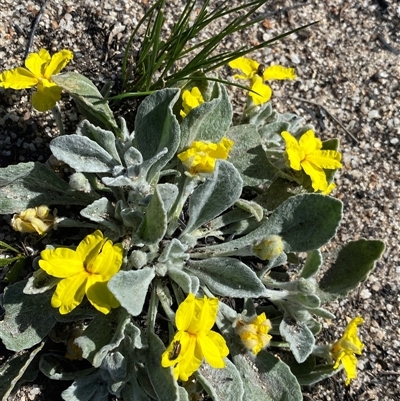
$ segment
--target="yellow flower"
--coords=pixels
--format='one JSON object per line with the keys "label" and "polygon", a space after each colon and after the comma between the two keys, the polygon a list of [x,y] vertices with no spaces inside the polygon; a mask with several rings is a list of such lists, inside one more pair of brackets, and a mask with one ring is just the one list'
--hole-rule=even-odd
{"label": "yellow flower", "polygon": [[236,323],[236,330],[245,346],[250,350],[256,355],[265,347],[268,345],[272,337],[268,333],[271,328],[271,323],[266,317],[265,313],[261,313],[263,314],[256,316],[250,323],[246,323],[240,320]]}
{"label": "yellow flower", "polygon": [[337,169],[342,167],[341,161],[341,155],[339,152],[332,150],[321,150],[322,146],[321,140],[317,138],[312,130],[309,130],[301,136],[299,141],[287,131],[282,132],[281,134],[285,141],[286,145],[286,152],[291,168],[298,171],[302,169],[310,177],[314,191],[318,191],[326,192],[333,187],[329,187],[324,169]]}
{"label": "yellow flower", "polygon": [[85,294],[90,302],[96,309],[105,314],[109,313],[111,309],[118,307],[119,303],[107,287],[107,282],[120,270],[123,256],[123,249],[121,243],[113,245],[112,241],[104,237],[101,231],[97,230],[92,234],[88,235],[81,241],[76,250],[65,248],[47,249],[41,252],[41,258],[38,265],[47,273],[61,279],[58,284],[51,300],[51,305],[59,310],[60,314],[68,314],[81,303]]}
{"label": "yellow flower", "polygon": [[9,88],[18,90],[31,88],[36,86],[37,90],[32,96],[32,106],[39,111],[45,111],[49,110],[55,106],[56,102],[60,100],[62,89],[52,81],[51,76],[59,73],[68,63],[73,57],[73,53],[67,49],[56,53],[51,57],[47,50],[42,49],[37,53],[30,53],[25,61],[26,68],[20,67],[3,72],[0,76],[0,87]]}
{"label": "yellow flower", "polygon": [[215,170],[215,164],[217,159],[227,159],[234,142],[224,136],[219,143],[213,143],[201,141],[194,141],[187,150],[177,155],[192,176],[199,173],[209,173]]}
{"label": "yellow flower", "polygon": [[357,374],[356,365],[357,367],[357,357],[353,354],[361,355],[364,345],[358,337],[357,326],[363,323],[364,321],[362,317],[358,316],[349,323],[342,337],[332,345],[331,352],[335,360],[334,369],[338,369],[342,363],[346,373],[346,379],[345,384],[349,385],[352,379],[356,378]]}
{"label": "yellow flower", "polygon": [[182,104],[183,110],[179,111],[182,118],[185,118],[189,112],[193,109],[197,107],[201,104],[205,102],[202,95],[200,91],[197,87],[193,87],[190,92],[188,89],[184,91],[182,95]]}
{"label": "yellow flower", "polygon": [[218,309],[218,300],[215,298],[210,299],[205,296],[201,299],[195,298],[194,294],[190,293],[184,301],[180,304],[176,314],[176,326],[178,330],[175,335],[171,343],[162,355],[161,364],[164,367],[173,367],[174,374],[175,378],[185,381],[199,368],[204,358],[213,368],[221,368],[225,367],[225,362],[223,358],[229,354],[229,350],[224,339],[220,334],[213,331],[211,329],[215,323]]}
{"label": "yellow flower", "polygon": [[259,105],[267,102],[271,98],[272,92],[271,88],[263,82],[269,80],[276,80],[295,79],[296,75],[293,68],[288,68],[278,65],[274,65],[266,67],[254,60],[244,57],[240,57],[228,63],[230,67],[241,70],[244,74],[235,74],[233,78],[238,79],[250,80],[252,92],[249,92],[249,96],[252,98],[254,105]]}
{"label": "yellow flower", "polygon": [[49,210],[48,206],[43,205],[41,206],[27,209],[18,214],[14,214],[14,215],[11,221],[11,224],[14,230],[19,231],[25,233],[32,233],[36,232],[40,235],[42,235],[50,230],[54,226],[55,222],[55,218],[53,215],[49,215],[50,210]]}
{"label": "yellow flower", "polygon": [[269,235],[260,242],[253,247],[253,250],[258,257],[262,260],[269,260],[278,257],[282,253],[284,249],[284,245],[281,237],[277,235]]}

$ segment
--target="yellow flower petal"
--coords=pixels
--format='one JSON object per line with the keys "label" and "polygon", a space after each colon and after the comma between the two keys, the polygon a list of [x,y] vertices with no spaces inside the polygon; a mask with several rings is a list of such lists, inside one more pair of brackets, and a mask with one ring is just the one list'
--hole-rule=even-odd
{"label": "yellow flower petal", "polygon": [[180,304],[175,316],[176,326],[180,331],[186,331],[188,328],[191,322],[195,307],[195,297],[193,293],[190,293],[184,301]]}
{"label": "yellow flower petal", "polygon": [[223,358],[229,354],[229,350],[223,337],[218,333],[211,331],[206,335],[201,334],[197,336],[198,345],[201,347],[201,351],[205,359],[209,365],[215,368],[223,368],[226,364]]}
{"label": "yellow flower petal", "polygon": [[348,325],[342,337],[332,345],[331,352],[335,360],[334,369],[338,369],[342,363],[347,376],[345,384],[349,385],[352,379],[356,378],[357,374],[356,368],[357,364],[357,359],[354,354],[361,355],[364,345],[358,337],[358,325],[362,324],[364,321],[361,316],[356,316]]}
{"label": "yellow flower petal", "polygon": [[[194,294],[189,294],[185,300],[180,304],[176,313],[175,321],[178,331],[175,335],[174,338],[163,354],[161,360],[161,366],[166,367],[173,366],[175,378],[185,381],[199,368],[204,358],[212,366],[216,368],[221,368],[225,366],[225,361],[222,359],[229,354],[229,350],[223,337],[219,334],[210,330],[215,323],[218,307],[218,301],[216,298],[210,299],[205,296],[202,298],[195,298]],[[179,346],[179,352],[176,352],[176,346]]]}
{"label": "yellow flower petal", "polygon": [[342,164],[340,163],[341,157],[340,153],[336,151],[332,150],[321,150],[309,154],[306,156],[306,160],[315,165],[322,168],[327,169],[337,169],[342,167]]}
{"label": "yellow flower petal", "polygon": [[77,256],[84,261],[85,267],[91,271],[92,265],[101,251],[104,244],[107,240],[104,238],[103,234],[100,230],[96,230],[95,232],[91,234],[86,236],[79,244],[76,250]]}
{"label": "yellow flower petal", "polygon": [[306,159],[301,162],[301,166],[306,174],[311,178],[312,186],[315,192],[316,191],[326,191],[328,187],[327,178],[326,180],[326,175],[323,169],[310,162]]}
{"label": "yellow flower petal", "polygon": [[77,255],[76,251],[66,248],[58,248],[53,250],[49,249],[43,250],[41,253],[41,258],[38,263],[41,268],[48,274],[60,278],[64,278],[76,275],[81,273],[85,271],[82,259]]}
{"label": "yellow flower petal", "polygon": [[257,71],[259,64],[257,61],[244,57],[240,57],[228,63],[231,68],[237,69],[241,70],[244,74],[244,75],[237,74],[233,77],[236,79],[251,79]]}
{"label": "yellow flower petal", "polygon": [[197,107],[201,104],[205,102],[202,95],[200,91],[197,87],[193,87],[190,92],[188,89],[184,91],[182,95],[182,104],[183,110],[179,111],[182,118],[185,118],[189,112],[193,109]]}
{"label": "yellow flower petal", "polygon": [[291,80],[296,78],[295,69],[293,68],[289,68],[278,65],[274,65],[266,68],[265,69],[263,73],[263,79],[266,80],[282,80],[291,79]]}
{"label": "yellow flower petal", "polygon": [[104,314],[109,313],[110,309],[120,306],[117,300],[107,287],[107,283],[114,274],[119,271],[122,260],[123,251],[121,243],[113,245],[111,241],[104,237],[101,231],[97,230],[96,232],[85,237],[78,246],[76,251],[66,248],[58,248],[54,250],[45,250],[41,252],[41,258],[38,265],[49,274],[64,279],[60,281],[54,294],[52,300],[52,306],[60,308],[60,313],[68,313],[80,303],[86,293],[88,299],[94,307]]}
{"label": "yellow flower petal", "polygon": [[281,135],[285,141],[286,145],[286,150],[291,168],[297,171],[301,170],[301,162],[305,156],[305,152],[300,146],[296,138],[286,131],[282,131]]}
{"label": "yellow flower petal", "polygon": [[53,295],[51,301],[51,305],[56,308],[59,308],[59,314],[65,314],[69,313],[79,305],[82,301],[85,294],[85,286],[88,273],[84,272],[67,278],[62,279],[57,285],[56,290]]}
{"label": "yellow flower petal", "polygon": [[37,85],[39,81],[37,77],[28,70],[22,67],[19,67],[12,70],[7,71],[3,72],[0,76],[0,87],[9,88],[19,90],[24,89],[31,88]]}
{"label": "yellow flower petal", "polygon": [[73,53],[70,51],[65,49],[61,51],[54,54],[51,58],[51,60],[47,66],[44,72],[44,77],[48,79],[50,79],[52,75],[54,75],[59,74],[62,69],[73,59]]}
{"label": "yellow flower petal", "polygon": [[323,169],[337,169],[342,167],[341,161],[341,155],[339,152],[332,150],[321,150],[322,146],[322,142],[317,138],[312,130],[309,130],[301,136],[299,141],[288,132],[284,131],[281,134],[285,141],[286,145],[286,152],[290,167],[298,172],[302,168],[306,174],[310,177],[314,191],[321,191],[325,194],[328,189],[328,184],[325,173]]}
{"label": "yellow flower petal", "polygon": [[87,298],[92,305],[103,314],[107,314],[110,312],[111,308],[115,308],[119,306],[119,301],[115,297],[110,291],[107,286],[107,281],[99,281],[103,278],[98,275],[93,274],[89,275],[86,282],[85,291]]}
{"label": "yellow flower petal", "polygon": [[252,80],[252,83],[251,90],[255,92],[249,92],[249,96],[252,98],[253,102],[255,105],[259,105],[268,102],[270,99],[272,94],[272,90],[271,89],[268,85],[264,84],[262,78],[257,75],[256,74]]}
{"label": "yellow flower petal", "polygon": [[216,159],[227,159],[234,142],[224,136],[219,143],[213,143],[201,141],[194,141],[187,150],[177,155],[177,156],[188,170],[190,174],[194,175],[200,173],[211,173],[215,168]]}
{"label": "yellow flower petal", "polygon": [[37,92],[33,93],[31,101],[34,108],[37,110],[42,112],[50,110],[55,106],[57,101],[61,100],[61,95],[62,89],[55,84],[45,79],[39,81],[37,88]]}
{"label": "yellow flower petal", "polygon": [[45,68],[49,61],[49,59],[46,54],[42,53],[30,53],[27,57],[25,61],[25,65],[28,70],[32,72],[38,79],[44,78],[44,74]]}

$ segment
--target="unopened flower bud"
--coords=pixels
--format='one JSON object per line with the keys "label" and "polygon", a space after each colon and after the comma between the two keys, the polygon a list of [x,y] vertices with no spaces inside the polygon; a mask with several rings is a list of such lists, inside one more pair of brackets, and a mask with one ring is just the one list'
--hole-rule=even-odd
{"label": "unopened flower bud", "polygon": [[262,260],[270,260],[275,258],[279,256],[283,252],[284,246],[283,242],[281,237],[277,235],[269,235],[260,242],[253,247],[254,253]]}
{"label": "unopened flower bud", "polygon": [[69,184],[72,189],[83,192],[89,193],[91,190],[91,186],[88,180],[85,176],[85,175],[79,172],[71,175],[69,180]]}

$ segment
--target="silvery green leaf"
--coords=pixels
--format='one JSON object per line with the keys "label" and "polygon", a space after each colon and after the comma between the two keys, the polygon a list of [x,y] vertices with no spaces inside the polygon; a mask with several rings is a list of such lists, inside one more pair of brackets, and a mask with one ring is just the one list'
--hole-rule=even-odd
{"label": "silvery green leaf", "polygon": [[259,222],[263,219],[264,213],[264,211],[262,207],[257,203],[256,202],[242,199],[238,199],[235,203],[235,207],[236,206],[241,209],[246,211],[255,217],[256,221]]}
{"label": "silvery green leaf", "polygon": [[99,370],[97,370],[91,375],[86,376],[77,378],[72,384],[72,385],[62,392],[61,395],[62,399],[66,401],[107,401],[109,393],[108,390],[107,382],[102,379]]}
{"label": "silvery green leaf", "polygon": [[132,374],[130,380],[128,381],[122,390],[122,397],[124,401],[150,401],[150,399],[146,394],[139,384],[137,380],[136,373],[133,369]]}
{"label": "silvery green leaf", "polygon": [[250,109],[250,113],[247,114],[247,116],[249,123],[258,126],[264,123],[271,115],[273,111],[272,106],[270,102],[268,102],[263,104],[258,107],[252,108]]}
{"label": "silvery green leaf", "polygon": [[189,395],[187,391],[183,387],[179,386],[178,388],[179,396],[179,401],[190,401],[189,399]]}
{"label": "silvery green leaf", "polygon": [[225,88],[222,84],[217,83],[213,85],[212,99],[203,103],[190,111],[190,112],[181,122],[181,142],[179,151],[188,146],[195,140],[199,140],[215,142],[219,142],[225,134],[232,122],[232,106]]}
{"label": "silvery green leaf", "polygon": [[143,157],[141,153],[135,148],[131,146],[131,147],[128,148],[124,154],[124,160],[127,167],[140,165],[143,161]]}
{"label": "silvery green leaf", "polygon": [[242,378],[244,388],[244,392],[246,401],[274,401],[278,400],[293,401],[302,401],[303,398],[300,386],[297,381],[296,377],[292,374],[288,366],[283,362],[265,350],[261,350],[256,357],[250,352],[244,354],[232,351],[232,359]]}
{"label": "silvery green leaf", "polygon": [[154,270],[146,267],[139,270],[121,271],[114,275],[108,283],[108,287],[109,289],[124,308],[133,316],[138,316],[142,311],[143,307],[150,283],[155,276]]}
{"label": "silvery green leaf", "polygon": [[168,213],[170,209],[174,203],[178,195],[179,191],[177,186],[173,184],[167,183],[163,183],[165,184],[159,184],[157,185],[157,189],[159,193],[166,211]]}
{"label": "silvery green leaf", "polygon": [[61,279],[48,275],[43,269],[39,269],[34,271],[32,276],[28,280],[23,290],[24,294],[32,295],[37,294],[43,293],[56,286]]}
{"label": "silvery green leaf", "polygon": [[107,232],[106,235],[109,235],[111,240],[117,239],[124,234],[124,227],[116,222],[114,218],[114,212],[115,210],[113,204],[106,198],[104,197],[100,199],[95,201],[79,212],[84,217],[90,220],[101,224],[108,228],[111,232]]}
{"label": "silvery green leaf", "polygon": [[230,153],[229,159],[241,174],[244,186],[253,186],[272,181],[277,174],[277,169],[271,165],[261,144],[261,138],[255,126],[251,125],[239,125],[230,128],[227,134],[228,137],[234,141],[234,145]]}
{"label": "silvery green leaf", "polygon": [[44,205],[53,205],[57,204],[68,205],[85,205],[92,202],[96,197],[94,195],[72,190],[69,185],[52,171],[40,163],[27,162],[9,166],[5,168],[0,168],[0,214],[7,214],[17,213],[28,208]]}
{"label": "silvery green leaf", "polygon": [[180,141],[180,128],[176,117],[173,112],[173,107],[179,97],[179,90],[170,88],[157,91],[145,98],[138,108],[135,123],[135,146],[141,152],[144,160],[151,159],[160,152],[163,148],[169,149],[152,167],[149,174],[149,180],[159,172],[175,154],[178,148]]}
{"label": "silvery green leaf", "polygon": [[46,336],[56,323],[55,315],[58,311],[51,307],[50,299],[52,295],[51,291],[41,294],[33,295],[29,295],[22,293],[27,281],[20,281],[5,288],[3,307],[5,310],[4,320],[0,321],[0,338],[8,350],[18,352],[31,347],[41,342],[44,337]]}
{"label": "silvery green leaf", "polygon": [[297,375],[297,379],[300,385],[305,386],[311,386],[317,383],[322,380],[326,379],[335,375],[338,371],[337,369],[333,369],[333,365],[331,364],[329,365],[317,365],[313,371],[304,375]]}
{"label": "silvery green leaf", "polygon": [[201,283],[206,285],[213,293],[224,296],[244,298],[249,297],[259,297],[264,293],[265,287],[257,276],[248,266],[236,259],[235,258],[210,258],[198,261],[190,260],[185,268],[188,271],[199,278]]}
{"label": "silvery green leaf", "polygon": [[42,349],[45,343],[43,342],[31,351],[26,351],[14,354],[3,362],[0,368],[0,375],[1,379],[0,384],[0,398],[2,401],[6,401],[16,385],[22,378],[28,379],[25,374],[29,372],[32,373],[30,381],[35,379],[37,374],[37,367],[32,366],[32,361]]}
{"label": "silvery green leaf", "polygon": [[85,136],[99,144],[101,147],[117,161],[121,164],[121,160],[116,147],[116,138],[113,132],[106,130],[92,124],[87,120],[83,120],[78,126],[76,132],[79,135]]}
{"label": "silvery green leaf", "polygon": [[190,198],[189,203],[189,219],[186,227],[182,234],[189,233],[211,220],[234,204],[239,197],[242,191],[242,180],[239,173],[232,164],[224,160],[218,160],[213,174],[202,184],[195,189]]}
{"label": "silvery green leaf", "polygon": [[166,400],[171,401],[179,401],[179,391],[177,382],[173,376],[171,368],[163,368],[160,363],[162,354],[165,349],[164,345],[158,336],[154,332],[149,332],[149,348],[146,354],[146,367],[147,373],[155,393],[156,393],[158,401],[162,401]]}
{"label": "silvery green leaf", "polygon": [[289,317],[286,317],[281,321],[279,329],[281,334],[289,344],[292,352],[297,362],[300,363],[304,362],[312,352],[315,344],[315,339],[313,334],[306,324],[300,322],[293,319]]}
{"label": "silvery green leaf", "polygon": [[186,252],[188,248],[187,245],[181,243],[177,238],[173,238],[165,247],[163,251],[159,257],[159,261],[162,262],[167,262],[171,259],[174,263],[176,259],[181,260],[186,260],[190,257],[189,256]]}
{"label": "silvery green leaf", "polygon": [[319,249],[315,250],[312,250],[307,253],[307,257],[303,267],[302,268],[300,272],[300,277],[307,279],[313,276],[317,273],[323,262],[322,255],[321,251]]}
{"label": "silvery green leaf", "polygon": [[345,296],[350,291],[358,286],[360,282],[364,281],[367,277],[369,273],[375,266],[376,261],[381,257],[385,249],[385,245],[382,241],[361,239],[359,240],[350,242],[342,247],[336,260],[323,275],[319,283],[321,291],[320,295],[323,301],[332,300]]}
{"label": "silvery green leaf", "polygon": [[192,289],[192,283],[191,276],[183,271],[184,270],[173,268],[172,267],[168,269],[168,276],[176,283],[181,287],[184,292],[188,294],[188,293],[193,292]]}
{"label": "silvery green leaf", "polygon": [[[138,237],[143,243],[149,245],[156,244],[164,237],[167,227],[167,209],[163,199],[161,193],[165,194],[167,187],[161,187],[157,185],[149,203],[146,209],[145,217],[138,230]],[[169,206],[170,201],[166,199]],[[174,196],[178,195],[174,192]]]}
{"label": "silvery green leaf", "polygon": [[203,363],[195,373],[197,379],[206,391],[209,396],[215,401],[223,401],[227,400],[232,401],[242,401],[244,394],[243,382],[239,372],[233,363],[229,359],[225,358],[226,367],[219,369],[212,368],[208,363]]}
{"label": "silvery green leaf", "polygon": [[328,242],[335,234],[342,216],[342,203],[337,199],[319,194],[303,194],[289,198],[273,211],[269,219],[266,219],[260,226],[250,233],[243,237],[229,242],[213,246],[209,246],[199,250],[199,253],[194,256],[199,257],[202,252],[215,256],[243,248],[263,239],[269,235],[280,235],[285,244],[285,252],[302,252],[317,249]]}
{"label": "silvery green leaf", "polygon": [[54,156],[59,160],[64,162],[79,172],[98,173],[111,173],[115,166],[119,165],[118,161],[98,144],[94,141],[84,136],[73,134],[69,135],[61,136],[52,140],[50,144],[50,148]]}
{"label": "silvery green leaf", "polygon": [[119,131],[118,127],[111,110],[108,105],[108,102],[101,102],[103,97],[94,84],[87,77],[75,72],[70,72],[63,74],[53,75],[52,78],[62,89],[69,93],[76,103],[80,112],[91,122],[96,125],[102,126],[105,128],[111,129],[115,132]]}
{"label": "silvery green leaf", "polygon": [[[83,357],[91,362],[94,367],[99,367],[102,363],[107,353],[119,346],[121,342],[125,337],[125,329],[130,321],[130,316],[122,308],[112,309],[108,315],[100,314],[96,316],[85,330],[82,335],[75,339],[74,344],[81,348]],[[102,330],[98,330],[100,326]]]}

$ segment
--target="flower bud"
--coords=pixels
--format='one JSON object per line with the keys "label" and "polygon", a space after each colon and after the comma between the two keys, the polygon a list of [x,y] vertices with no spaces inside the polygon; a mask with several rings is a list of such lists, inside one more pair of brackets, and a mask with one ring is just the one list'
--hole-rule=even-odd
{"label": "flower bud", "polygon": [[274,259],[280,255],[283,251],[284,245],[281,237],[277,235],[269,235],[264,239],[253,247],[254,253],[262,260],[269,260]]}

